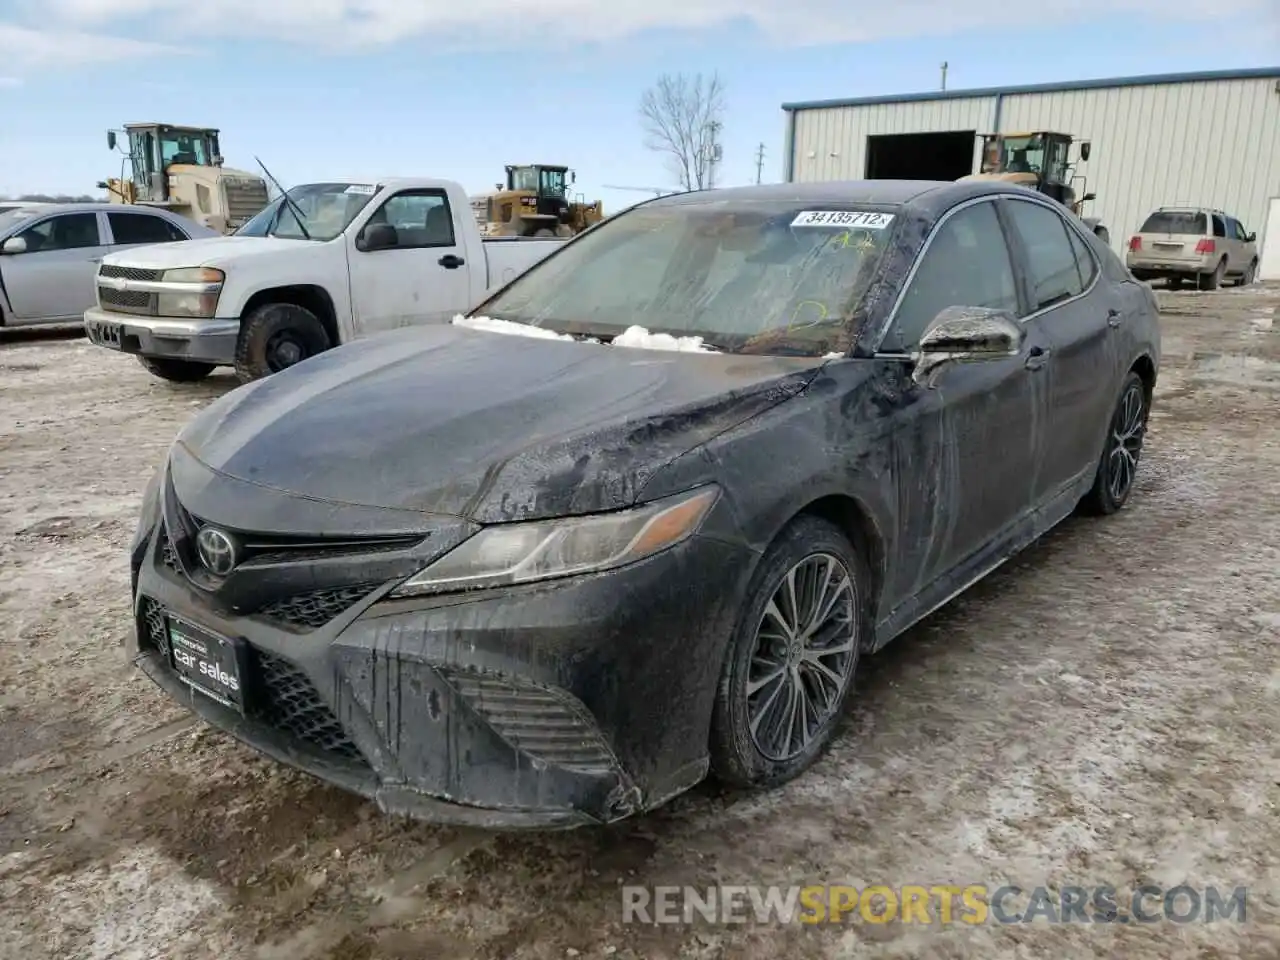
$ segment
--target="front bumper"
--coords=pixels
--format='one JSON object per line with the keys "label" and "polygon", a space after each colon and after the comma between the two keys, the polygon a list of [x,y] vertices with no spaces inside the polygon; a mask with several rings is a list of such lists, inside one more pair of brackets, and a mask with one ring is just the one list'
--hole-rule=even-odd
{"label": "front bumper", "polygon": [[233,365],[240,326],[239,319],[190,319],[137,316],[125,313],[114,313],[94,306],[84,313],[84,322],[87,336],[94,344],[127,353],[151,357],[168,358],[222,365]]}
{"label": "front bumper", "polygon": [[[382,810],[439,822],[502,828],[560,828],[614,821],[660,804],[700,780],[708,770],[707,737],[720,665],[753,560],[746,548],[698,536],[654,558],[613,572],[515,588],[408,600],[385,600],[396,580],[385,581],[316,627],[284,622],[281,604],[245,615],[225,610],[186,577],[161,522],[135,555],[135,662],[162,688],[216,726],[272,757],[374,800]],[[167,612],[244,643],[250,652],[244,716],[193,691],[178,680],[170,664],[163,618]],[[315,610],[314,597],[300,607]]]}

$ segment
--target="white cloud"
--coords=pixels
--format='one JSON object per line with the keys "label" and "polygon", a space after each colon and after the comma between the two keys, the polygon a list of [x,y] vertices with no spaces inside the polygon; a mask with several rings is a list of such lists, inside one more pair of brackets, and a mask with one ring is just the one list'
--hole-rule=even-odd
{"label": "white cloud", "polygon": [[[45,68],[107,62],[133,57],[180,52],[178,48],[163,44],[125,38],[105,37],[96,33],[54,25],[39,29],[0,22],[0,62],[9,70],[29,73]],[[11,81],[21,82],[20,78],[12,76]]]}
{"label": "white cloud", "polygon": [[17,77],[4,76],[0,76],[0,89],[21,87],[23,84],[22,79]]}
{"label": "white cloud", "polygon": [[[1280,16],[1275,0],[1044,0],[1031,4],[966,4],[951,0],[661,0],[469,0],[269,0],[26,0],[34,16],[38,6],[40,29],[0,25],[0,57],[7,58],[6,32],[23,31],[68,59],[111,59],[138,54],[137,44],[197,41],[211,36],[270,37],[295,43],[354,49],[387,44],[410,38],[425,38],[435,49],[529,45],[531,36],[572,42],[617,40],[650,28],[713,29],[734,22],[750,22],[770,41],[787,44],[834,43],[949,33],[964,29],[1074,22],[1126,13],[1148,13],[1162,20],[1253,18],[1256,28],[1273,29]],[[89,31],[100,29],[140,37],[138,41],[96,39]]]}

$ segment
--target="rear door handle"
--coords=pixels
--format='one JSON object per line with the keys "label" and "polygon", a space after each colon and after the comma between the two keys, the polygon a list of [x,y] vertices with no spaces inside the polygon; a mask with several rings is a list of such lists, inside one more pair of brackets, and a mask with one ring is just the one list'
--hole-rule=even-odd
{"label": "rear door handle", "polygon": [[1043,368],[1046,364],[1051,354],[1049,349],[1039,346],[1032,346],[1029,351],[1029,355],[1024,364],[1027,370],[1032,371],[1037,371]]}
{"label": "rear door handle", "polygon": [[1118,327],[1122,323],[1123,317],[1122,313],[1118,310],[1113,308],[1108,310],[1107,318],[1107,322],[1110,327],[1114,328]]}
{"label": "rear door handle", "polygon": [[452,254],[448,254],[441,257],[438,261],[439,264],[447,269],[456,269],[466,264],[464,259]]}

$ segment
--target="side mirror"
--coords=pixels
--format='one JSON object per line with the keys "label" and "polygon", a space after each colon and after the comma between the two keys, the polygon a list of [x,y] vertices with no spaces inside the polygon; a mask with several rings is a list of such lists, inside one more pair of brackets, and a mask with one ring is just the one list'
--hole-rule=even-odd
{"label": "side mirror", "polygon": [[1252,243],[1256,242],[1256,232],[1250,232],[1246,238],[1246,242]]}
{"label": "side mirror", "polygon": [[1092,192],[1087,192],[1081,199],[1082,203],[1088,202],[1096,199],[1096,193]]}
{"label": "side mirror", "polygon": [[4,241],[3,247],[0,249],[5,255],[21,254],[27,252],[27,244],[25,238],[19,237],[11,237]]}
{"label": "side mirror", "polygon": [[1080,156],[1082,161],[1087,162],[1089,159],[1091,152],[1091,141],[1082,141],[1080,147]]}
{"label": "side mirror", "polygon": [[384,223],[366,224],[356,241],[356,249],[366,252],[370,252],[398,247],[398,232],[394,226]]}
{"label": "side mirror", "polygon": [[110,129],[107,133],[107,142],[109,150],[115,150],[117,143],[116,131]]}
{"label": "side mirror", "polygon": [[944,309],[926,329],[913,356],[915,363],[913,378],[917,383],[927,383],[933,371],[949,362],[976,362],[1011,357],[1020,353],[1026,332],[1007,311],[984,308],[955,306]]}

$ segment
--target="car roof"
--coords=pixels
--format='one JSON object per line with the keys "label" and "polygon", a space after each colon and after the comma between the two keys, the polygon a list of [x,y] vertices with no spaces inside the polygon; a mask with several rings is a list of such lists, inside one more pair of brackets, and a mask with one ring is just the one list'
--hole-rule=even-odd
{"label": "car roof", "polygon": [[1214,213],[1224,216],[1228,216],[1223,210],[1216,208],[1197,206],[1162,206],[1153,211],[1154,213],[1167,212],[1175,213],[1179,212],[1188,213]]}
{"label": "car roof", "polygon": [[163,216],[178,217],[179,215],[165,209],[144,205],[130,205],[101,201],[99,202],[76,202],[64,203],[46,202],[23,205],[18,209],[26,211],[45,213],[108,212],[137,212],[156,213]]}
{"label": "car roof", "polygon": [[927,216],[948,209],[956,204],[975,197],[1029,191],[1011,183],[996,181],[877,180],[789,183],[723,188],[674,194],[644,202],[639,206],[663,206],[710,202],[791,202],[816,206],[823,203],[856,204],[914,207]]}

